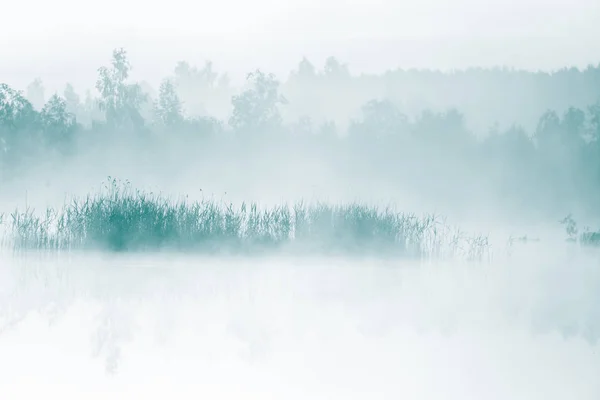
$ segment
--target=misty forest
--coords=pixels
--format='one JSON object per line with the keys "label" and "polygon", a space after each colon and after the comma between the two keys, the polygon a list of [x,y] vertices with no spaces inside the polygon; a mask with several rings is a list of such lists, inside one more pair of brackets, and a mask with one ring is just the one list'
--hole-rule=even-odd
{"label": "misty forest", "polygon": [[[191,391],[220,398],[245,393],[300,398],[364,398],[461,398],[594,399],[600,393],[597,342],[600,335],[598,245],[600,241],[600,65],[543,72],[500,67],[446,71],[396,68],[381,74],[354,74],[344,61],[330,56],[320,67],[304,57],[287,76],[277,76],[264,69],[249,70],[243,85],[234,85],[226,72],[217,71],[210,61],[198,66],[181,60],[157,86],[131,78],[132,66],[126,50],[117,47],[97,70],[97,80],[84,89],[67,83],[61,92],[50,92],[39,77],[22,89],[0,82],[0,256],[6,290],[0,291],[0,337],[15,354],[30,347],[9,336],[35,312],[44,316],[29,329],[58,329],[66,335],[85,317],[84,304],[102,304],[93,322],[93,347],[108,375],[138,376],[141,389],[147,376],[179,376]],[[169,367],[145,358],[142,323],[148,320],[163,347],[171,334],[173,357],[189,367]],[[244,389],[226,388],[227,373],[213,369],[217,358],[228,364]],[[213,377],[200,384],[181,370]],[[413,356],[425,365],[413,371],[405,359]],[[56,349],[76,345],[65,342],[43,357],[62,357]],[[352,369],[357,357],[372,366]],[[549,367],[545,370],[536,357],[544,352]],[[473,371],[479,368],[484,379],[476,385]],[[87,356],[66,358],[81,366]],[[394,385],[401,370],[410,379]],[[534,374],[529,384],[523,380],[524,369]],[[170,381],[163,386],[168,394],[178,385]],[[499,360],[511,349],[520,356]],[[46,372],[39,362],[35,374]],[[521,373],[509,366],[523,364]]]}
{"label": "misty forest", "polygon": [[[503,215],[560,220],[574,213],[591,217],[598,216],[600,189],[600,66],[544,73],[504,69],[443,72],[398,69],[379,76],[351,76],[347,66],[330,56],[321,71],[304,58],[283,84],[272,74],[258,70],[248,73],[246,86],[240,89],[231,88],[226,74],[215,73],[210,62],[199,68],[180,61],[171,76],[164,79],[156,92],[149,84],[132,82],[126,50],[116,49],[108,66],[99,67],[95,94],[88,90],[84,98],[68,83],[63,92],[46,96],[42,80],[36,78],[24,93],[4,84],[0,88],[0,130],[2,182],[20,181],[37,168],[48,172],[61,166],[79,170],[91,164],[98,171],[101,164],[129,164],[168,180],[184,173],[205,173],[215,176],[245,176],[230,186],[270,185],[301,186],[310,173],[314,181],[326,185],[323,172],[339,186],[367,185],[374,191],[396,188],[444,203],[433,206],[459,213],[485,211],[490,204]],[[362,204],[324,204],[300,207],[287,204],[261,210],[255,203],[236,208],[225,200],[191,204],[173,203],[126,187],[112,177],[113,203],[103,203],[104,197],[87,197],[57,213],[52,210],[40,217],[24,211],[5,217],[17,235],[21,246],[67,246],[102,242],[116,247],[201,242],[214,247],[217,240],[249,237],[265,243],[287,241],[295,235],[329,235],[328,240],[347,238],[352,249],[372,241],[405,239],[410,235],[402,229],[422,232],[428,223],[390,210],[377,210]],[[52,215],[62,230],[50,229]],[[319,231],[326,223],[331,232]]]}

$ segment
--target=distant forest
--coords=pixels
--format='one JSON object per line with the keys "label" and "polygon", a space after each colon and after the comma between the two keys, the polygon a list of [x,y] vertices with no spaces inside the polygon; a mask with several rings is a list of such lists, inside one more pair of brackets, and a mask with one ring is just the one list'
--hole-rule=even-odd
{"label": "distant forest", "polygon": [[500,201],[514,208],[531,206],[534,210],[552,215],[575,209],[593,214],[600,207],[600,65],[581,70],[572,68],[549,73],[505,69],[471,69],[447,73],[424,70],[394,70],[381,75],[352,76],[345,65],[331,56],[320,71],[305,58],[284,82],[261,69],[249,73],[244,88],[232,88],[227,75],[214,71],[210,62],[198,68],[182,61],[175,66],[173,75],[164,79],[157,90],[143,82],[132,82],[129,77],[131,69],[125,49],[116,49],[109,64],[98,69],[95,93],[88,91],[83,97],[68,83],[63,92],[46,97],[43,82],[36,78],[24,92],[0,83],[0,179],[5,182],[21,178],[35,165],[114,162],[125,157],[146,168],[147,173],[175,174],[187,165],[212,167],[217,176],[226,165],[240,175],[274,177],[275,172],[290,177],[310,174],[309,164],[325,165],[352,185],[359,181],[411,188],[426,196],[435,196],[455,205]]}

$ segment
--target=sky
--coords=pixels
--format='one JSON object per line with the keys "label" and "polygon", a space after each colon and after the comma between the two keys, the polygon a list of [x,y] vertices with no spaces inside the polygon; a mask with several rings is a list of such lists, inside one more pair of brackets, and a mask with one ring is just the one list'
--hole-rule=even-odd
{"label": "sky", "polygon": [[241,80],[246,72],[259,67],[284,78],[305,55],[319,67],[330,54],[348,63],[353,73],[376,73],[399,67],[451,69],[478,66],[504,65],[518,68],[551,70],[567,66],[583,67],[600,62],[600,23],[600,2],[593,0],[453,0],[429,0],[409,1],[387,0],[301,0],[278,1],[272,0],[199,2],[171,0],[167,3],[113,0],[91,3],[74,0],[23,0],[7,2],[3,14],[12,16],[0,23],[0,80],[21,88],[39,75],[49,87],[70,81],[76,85],[93,85],[97,68],[108,63],[113,48],[127,48],[134,68],[133,77],[155,83],[173,71],[176,61],[185,60],[198,65],[210,58],[217,70],[227,70],[235,82]]}

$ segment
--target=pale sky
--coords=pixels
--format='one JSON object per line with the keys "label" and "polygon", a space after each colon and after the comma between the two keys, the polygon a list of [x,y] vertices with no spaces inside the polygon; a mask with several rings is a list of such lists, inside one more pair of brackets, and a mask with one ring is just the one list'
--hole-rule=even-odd
{"label": "pale sky", "polygon": [[284,79],[304,54],[320,67],[327,56],[332,55],[349,64],[352,72],[378,72],[397,67],[463,68],[470,66],[504,65],[530,69],[555,69],[563,66],[597,64],[600,60],[600,3],[594,0],[496,0],[486,1],[464,0],[351,0],[347,1],[317,0],[256,0],[252,1],[222,0],[211,2],[175,0],[160,2],[121,0],[105,0],[91,3],[78,0],[21,0],[7,2],[3,6],[4,17],[0,29],[0,80],[20,86],[40,75],[47,85],[65,80],[92,86],[98,66],[108,63],[112,49],[123,46],[129,51],[135,77],[154,82],[172,71],[176,62],[183,59],[200,64],[206,59],[212,60],[218,70],[230,70],[235,80],[257,67],[274,72]]}

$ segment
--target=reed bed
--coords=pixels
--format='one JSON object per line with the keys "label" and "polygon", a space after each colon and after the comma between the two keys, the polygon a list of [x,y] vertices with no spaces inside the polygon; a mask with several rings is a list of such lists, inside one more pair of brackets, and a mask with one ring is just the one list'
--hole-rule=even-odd
{"label": "reed bed", "polygon": [[13,250],[41,250],[54,251],[97,250],[117,252],[157,251],[161,250],[186,251],[214,254],[246,255],[279,252],[301,255],[397,256],[423,258],[434,258],[460,256],[470,259],[483,259],[489,252],[489,244],[485,236],[470,237],[448,227],[441,218],[431,214],[421,217],[396,211],[391,207],[382,208],[358,203],[331,205],[323,203],[283,205],[265,208],[254,203],[235,205],[212,199],[189,201],[187,197],[175,199],[162,195],[133,189],[129,183],[121,183],[113,179],[100,192],[81,198],[74,198],[58,210],[50,208],[41,213],[27,207],[24,211],[17,210],[4,218],[5,234],[2,245]]}

